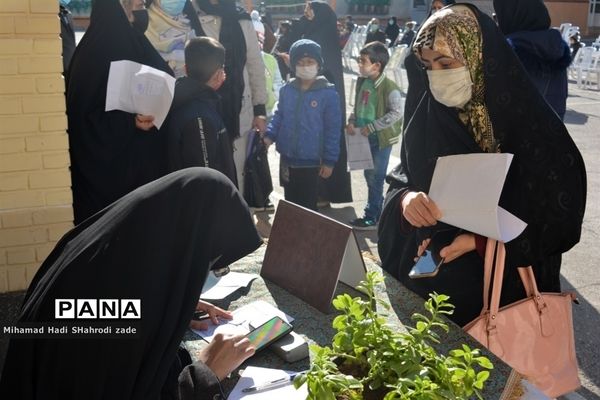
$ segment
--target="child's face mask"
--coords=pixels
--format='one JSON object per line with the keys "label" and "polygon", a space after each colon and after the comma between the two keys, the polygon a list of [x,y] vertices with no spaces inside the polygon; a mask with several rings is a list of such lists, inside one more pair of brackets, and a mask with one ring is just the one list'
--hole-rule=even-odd
{"label": "child's face mask", "polygon": [[429,87],[434,98],[439,102],[449,107],[456,107],[461,108],[468,103],[472,96],[472,82],[470,74],[466,66],[462,67],[442,70],[428,70],[427,73],[429,81]]}
{"label": "child's face mask", "polygon": [[319,65],[315,64],[314,65],[304,66],[296,66],[295,74],[297,78],[304,80],[311,80],[316,78],[318,73],[318,66]]}

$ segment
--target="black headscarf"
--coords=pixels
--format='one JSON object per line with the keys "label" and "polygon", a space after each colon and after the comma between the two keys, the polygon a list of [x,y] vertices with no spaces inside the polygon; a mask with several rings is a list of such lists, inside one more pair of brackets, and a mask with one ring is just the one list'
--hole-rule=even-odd
{"label": "black headscarf", "polygon": [[[223,109],[223,119],[232,142],[236,138],[240,136],[240,115],[245,84],[243,73],[246,62],[246,42],[239,21],[243,19],[251,20],[250,16],[242,9],[237,7],[233,0],[220,0],[218,5],[211,4],[210,0],[195,0],[198,7],[207,14],[221,17],[221,28],[218,40],[224,46],[226,51],[225,70],[227,77],[224,83],[218,91],[222,99]],[[188,0],[183,12],[188,16],[191,25],[197,36],[206,36],[192,4]]]}
{"label": "black headscarf", "polygon": [[[507,244],[506,274],[502,300],[502,305],[523,297],[524,293],[515,267],[533,265],[540,291],[559,291],[560,254],[567,251],[579,241],[586,199],[586,174],[582,157],[563,123],[538,92],[502,34],[491,19],[470,5],[476,16],[482,33],[483,46],[482,55],[485,87],[485,102],[493,127],[494,136],[500,142],[500,151],[515,154],[500,200],[501,206],[527,223],[527,227],[521,235]],[[482,259],[472,251],[443,267],[435,278],[409,280],[408,272],[413,265],[418,242],[431,234],[422,230],[404,231],[400,228],[401,214],[398,198],[405,189],[428,192],[437,158],[446,155],[482,152],[459,118],[456,109],[447,107],[435,101],[430,92],[426,73],[417,64],[415,55],[410,54],[405,61],[410,84],[405,107],[405,127],[401,153],[401,162],[387,178],[390,185],[379,226],[379,251],[383,267],[403,282],[407,287],[425,297],[432,291],[449,294],[457,307],[453,319],[461,325],[474,318],[481,311]]]}
{"label": "black headscarf", "polygon": [[390,26],[389,21],[385,29],[385,33],[388,39],[391,41],[390,46],[392,46],[396,40],[399,35],[400,29],[398,25],[397,26],[397,21],[396,17],[391,17],[390,20],[394,23]]}
{"label": "black headscarf", "polygon": [[501,31],[506,35],[521,31],[536,31],[549,29],[551,24],[551,20],[547,9],[542,0],[495,0],[493,3],[499,26]]}
{"label": "black headscarf", "polygon": [[210,268],[221,268],[255,250],[261,244],[246,204],[228,178],[216,171],[205,168],[191,168],[170,174],[136,190],[90,218],[65,235],[45,261],[31,283],[18,322],[58,323],[54,319],[54,299],[140,299],[142,317],[139,321],[139,337],[127,339],[11,339],[0,384],[0,398],[27,400],[39,399],[136,400],[158,400],[170,368],[176,357],[178,347],[195,309],[204,281]]}
{"label": "black headscarf", "polygon": [[154,129],[148,132],[135,129],[135,115],[121,111],[104,112],[110,62],[120,60],[129,60],[147,65],[172,74],[171,70],[143,34],[133,28],[127,18],[119,0],[95,0],[93,4],[89,27],[75,51],[70,66],[67,90],[67,108],[75,218],[78,223],[132,190],[162,175],[164,170],[159,133]]}
{"label": "black headscarf", "polygon": [[[304,16],[292,26],[292,37],[303,38],[313,40],[321,46],[324,63],[322,73],[330,82],[334,84],[339,95],[343,120],[341,124],[345,125],[346,119],[345,92],[341,51],[339,43],[339,35],[337,29],[337,16],[328,4],[311,0],[310,5],[314,13],[314,18],[310,21]],[[325,180],[321,180],[320,191],[319,195],[325,200],[336,203],[351,202],[352,198],[350,179],[350,175],[347,171],[347,159],[344,133],[341,131],[340,150],[340,155],[331,177]]]}

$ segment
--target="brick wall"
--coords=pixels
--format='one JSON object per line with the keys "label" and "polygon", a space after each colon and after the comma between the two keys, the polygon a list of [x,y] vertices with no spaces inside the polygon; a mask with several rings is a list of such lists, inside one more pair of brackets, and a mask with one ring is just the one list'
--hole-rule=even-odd
{"label": "brick wall", "polygon": [[72,198],[69,166],[68,139],[66,133],[67,122],[65,112],[64,83],[62,76],[61,43],[59,36],[58,0],[0,0],[0,293],[26,289],[33,276],[58,239],[72,226]]}

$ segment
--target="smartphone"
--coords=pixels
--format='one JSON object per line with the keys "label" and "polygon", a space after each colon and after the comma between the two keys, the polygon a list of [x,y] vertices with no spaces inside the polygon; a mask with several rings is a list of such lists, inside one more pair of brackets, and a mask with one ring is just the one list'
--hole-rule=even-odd
{"label": "smartphone", "polygon": [[255,328],[246,335],[253,347],[258,351],[266,347],[270,344],[292,331],[292,326],[281,318],[276,316],[263,324]]}
{"label": "smartphone", "polygon": [[452,243],[452,242],[460,232],[460,230],[453,229],[436,232],[424,252],[419,258],[409,273],[409,277],[413,279],[420,278],[431,277],[436,276],[445,259],[440,256],[441,249]]}

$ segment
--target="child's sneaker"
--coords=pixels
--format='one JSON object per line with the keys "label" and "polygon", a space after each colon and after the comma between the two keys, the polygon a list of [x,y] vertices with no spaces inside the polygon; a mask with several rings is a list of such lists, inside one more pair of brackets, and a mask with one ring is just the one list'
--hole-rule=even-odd
{"label": "child's sneaker", "polygon": [[358,218],[351,221],[350,220],[350,225],[356,230],[361,230],[365,231],[376,230],[377,228],[377,222],[371,219],[363,217],[364,218]]}

